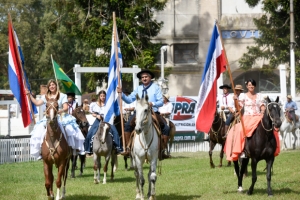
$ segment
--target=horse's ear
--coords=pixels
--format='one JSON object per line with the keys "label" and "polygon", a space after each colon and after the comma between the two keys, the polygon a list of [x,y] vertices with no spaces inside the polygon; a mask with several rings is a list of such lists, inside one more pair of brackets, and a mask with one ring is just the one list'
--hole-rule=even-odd
{"label": "horse's ear", "polygon": [[136,100],[140,100],[140,98],[137,92],[136,96]]}
{"label": "horse's ear", "polygon": [[269,104],[271,101],[269,98],[269,96],[266,96],[265,99]]}
{"label": "horse's ear", "polygon": [[275,101],[277,104],[279,101],[279,97],[278,95]]}
{"label": "horse's ear", "polygon": [[149,98],[147,94],[146,94],[145,99],[148,103]]}

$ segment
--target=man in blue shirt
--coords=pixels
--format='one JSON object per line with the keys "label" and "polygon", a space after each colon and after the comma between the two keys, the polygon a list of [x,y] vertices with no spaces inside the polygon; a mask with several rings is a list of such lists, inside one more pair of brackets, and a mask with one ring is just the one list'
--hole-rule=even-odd
{"label": "man in blue shirt", "polygon": [[[150,70],[144,69],[137,74],[137,77],[141,80],[142,84],[135,90],[130,94],[127,96],[123,93],[122,92],[122,88],[118,88],[118,92],[123,94],[122,95],[122,100],[129,104],[135,101],[136,99],[136,94],[140,95],[139,96],[139,97],[144,98],[147,94],[149,98],[149,103],[153,110],[156,114],[156,117],[158,120],[162,130],[162,138],[163,146],[166,146],[167,143],[169,138],[169,134],[170,128],[162,118],[159,114],[158,109],[159,107],[163,106],[163,98],[161,90],[159,86],[151,81],[155,76]],[[134,127],[131,126],[131,122],[135,117],[135,112],[129,119],[127,123],[125,125],[125,134],[124,132],[125,138],[125,152],[121,153],[121,154],[125,156],[129,156],[130,150],[128,147],[128,144],[130,140],[131,131],[132,132]],[[165,151],[162,156],[162,158],[169,158],[169,156],[165,154]]]}
{"label": "man in blue shirt", "polygon": [[290,95],[287,96],[287,101],[284,108],[285,108],[285,111],[289,113],[292,116],[293,120],[295,126],[296,122],[295,110],[297,110],[297,106],[295,102],[293,101],[292,100],[292,96]]}

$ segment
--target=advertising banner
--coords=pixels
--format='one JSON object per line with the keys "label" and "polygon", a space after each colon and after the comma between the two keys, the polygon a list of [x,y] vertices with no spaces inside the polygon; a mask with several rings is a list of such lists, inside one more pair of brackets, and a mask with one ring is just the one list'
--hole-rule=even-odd
{"label": "advertising banner", "polygon": [[170,97],[169,101],[173,104],[173,110],[170,117],[171,121],[173,122],[176,127],[176,132],[180,132],[195,131],[195,109],[197,101],[196,100],[197,96],[179,96],[175,97]]}

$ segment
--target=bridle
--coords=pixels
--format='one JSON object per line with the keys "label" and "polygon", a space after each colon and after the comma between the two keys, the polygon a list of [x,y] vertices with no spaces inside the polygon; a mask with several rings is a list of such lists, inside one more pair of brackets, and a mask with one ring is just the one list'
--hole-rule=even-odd
{"label": "bridle", "polygon": [[47,114],[49,109],[53,108],[57,113],[58,111],[58,110],[56,106],[53,104],[57,102],[51,102],[50,101],[49,106],[48,105],[46,109],[45,113],[46,111],[46,116],[48,116],[48,114]]}
{"label": "bridle", "polygon": [[271,115],[270,112],[269,105],[275,104],[279,106],[280,109],[280,107],[279,103],[275,102],[271,102],[267,104],[266,109],[267,112],[266,113],[272,122],[272,126],[271,129],[266,129],[263,123],[263,118],[261,119],[261,123],[264,130],[268,132],[273,130],[273,128],[275,124],[274,119]]}

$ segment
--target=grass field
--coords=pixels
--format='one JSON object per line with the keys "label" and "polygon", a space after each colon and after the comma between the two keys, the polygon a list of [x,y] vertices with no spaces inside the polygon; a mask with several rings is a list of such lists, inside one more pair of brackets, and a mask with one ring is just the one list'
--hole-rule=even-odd
{"label": "grass field", "polygon": [[[263,170],[265,167],[265,162],[261,161],[258,166],[258,179],[255,186],[253,196],[247,196],[244,192],[243,194],[237,193],[237,179],[233,174],[233,167],[226,167],[211,169],[209,165],[209,158],[207,152],[198,152],[194,153],[172,153],[173,159],[163,160],[162,167],[162,175],[157,176],[156,188],[157,200],[183,200],[210,199],[217,200],[226,199],[230,200],[237,199],[267,199],[266,186],[266,174]],[[109,178],[106,185],[101,184],[95,185],[93,182],[93,163],[92,158],[87,158],[86,168],[84,170],[84,176],[73,179],[68,177],[66,191],[66,199],[73,200],[124,200],[135,199],[135,179],[133,171],[125,171],[123,157],[119,156],[119,167],[115,174],[115,179],[112,183]],[[0,165],[0,199],[18,200],[22,200],[26,199],[35,200],[47,199],[44,184],[43,165],[41,160],[36,162],[18,163]],[[300,199],[300,150],[282,152],[276,159],[273,167],[272,184],[271,184],[274,195],[273,199]],[[243,186],[244,190],[248,190],[251,183],[251,178],[247,177],[244,181]],[[219,152],[214,152],[214,161],[217,166],[219,160]],[[144,164],[144,175],[147,176],[149,164]],[[147,194],[148,186],[146,177],[145,192],[145,196]],[[56,193],[56,187],[54,182],[54,190]],[[78,169],[75,174],[79,174]],[[55,179],[56,177],[56,168],[55,170]],[[101,174],[101,180],[104,175]]]}

